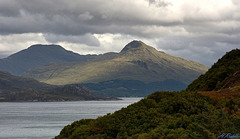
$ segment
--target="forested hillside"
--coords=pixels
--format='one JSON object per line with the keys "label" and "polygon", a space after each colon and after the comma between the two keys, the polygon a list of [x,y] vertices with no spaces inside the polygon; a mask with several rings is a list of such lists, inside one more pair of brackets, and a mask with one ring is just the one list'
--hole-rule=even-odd
{"label": "forested hillside", "polygon": [[238,48],[227,53],[220,59],[203,75],[202,75],[195,80],[188,86],[186,90],[191,91],[206,91],[219,90],[222,86],[223,88],[224,83],[223,81],[227,78],[234,74],[240,67],[240,51]]}
{"label": "forested hillside", "polygon": [[183,91],[184,92],[156,92],[143,99],[137,103],[133,104],[114,113],[100,117],[95,120],[86,119],[74,122],[70,125],[66,126],[56,138],[57,139],[61,139],[66,138],[70,139],[81,138],[106,138],[113,139],[117,138],[121,139],[130,138],[150,139],[169,138],[179,138],[183,139],[192,138],[215,138],[223,133],[240,133],[240,119],[232,116],[228,113],[222,112],[222,108],[227,106],[224,104],[217,103],[207,96],[204,96],[198,93],[191,93]]}

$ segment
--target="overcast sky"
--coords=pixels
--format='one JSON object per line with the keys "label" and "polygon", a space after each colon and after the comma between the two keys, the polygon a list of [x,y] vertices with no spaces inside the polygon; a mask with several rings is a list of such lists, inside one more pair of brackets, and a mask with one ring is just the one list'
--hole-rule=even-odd
{"label": "overcast sky", "polygon": [[5,57],[18,51],[26,48],[34,44],[59,44],[65,48],[81,54],[98,54],[111,51],[118,52],[128,43],[133,40],[141,40],[147,44],[172,55],[196,61],[210,66],[228,51],[236,48],[240,48],[240,0],[0,0],[0,57]]}

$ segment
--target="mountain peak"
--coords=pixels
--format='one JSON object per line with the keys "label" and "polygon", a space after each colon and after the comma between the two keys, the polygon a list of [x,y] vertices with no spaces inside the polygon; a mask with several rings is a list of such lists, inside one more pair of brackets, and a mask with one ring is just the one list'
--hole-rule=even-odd
{"label": "mountain peak", "polygon": [[19,75],[28,70],[35,67],[50,64],[56,63],[77,62],[81,62],[86,61],[92,57],[94,56],[90,55],[80,55],[71,51],[65,49],[61,46],[52,44],[48,45],[35,44],[37,45],[33,45],[28,48],[11,55],[7,58],[3,59],[0,59],[0,70],[3,71],[7,71],[15,75]]}
{"label": "mountain peak", "polygon": [[141,41],[133,40],[135,41],[133,41],[129,43],[123,48],[121,52],[125,52],[131,50],[142,49],[143,48],[150,47],[148,46],[144,43]]}
{"label": "mountain peak", "polygon": [[36,45],[31,45],[28,49],[27,47],[28,51],[30,48],[30,50],[34,49],[38,50],[36,49],[42,49],[40,50],[45,49],[49,49],[47,50],[52,49],[61,50],[65,50],[62,46],[53,44],[48,44],[50,45],[46,44],[48,45],[38,44],[34,44]]}

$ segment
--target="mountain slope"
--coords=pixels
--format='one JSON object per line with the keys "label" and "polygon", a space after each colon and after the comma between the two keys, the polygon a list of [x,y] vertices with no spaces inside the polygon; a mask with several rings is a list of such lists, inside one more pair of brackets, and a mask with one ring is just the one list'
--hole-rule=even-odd
{"label": "mountain slope", "polygon": [[240,111],[239,113],[238,108],[240,105],[240,99],[239,101],[240,95],[240,49],[236,49],[229,52],[228,52],[213,65],[206,73],[202,75],[191,83],[187,88],[186,90],[189,91],[197,91],[202,94],[205,95],[210,96],[210,97],[215,99],[216,100],[222,101],[222,103],[226,103],[225,101],[229,100],[230,99],[234,99],[231,103],[232,107],[229,111],[234,111],[238,113],[240,116]]}
{"label": "mountain slope", "polygon": [[233,105],[232,109],[233,109],[240,114],[240,110],[239,112],[238,109],[240,106],[240,75],[240,71],[238,68],[238,70],[233,73],[233,74],[228,77],[225,78],[222,82],[218,82],[218,87],[211,91],[199,91],[201,94],[210,96],[211,97],[217,100],[221,99],[224,100],[232,99],[234,100],[232,104]]}
{"label": "mountain slope", "polygon": [[3,59],[0,59],[0,70],[3,71],[7,71],[15,75],[18,75],[22,73],[31,68],[48,64],[57,63],[72,62],[76,62],[85,61],[94,56],[88,55],[81,55],[65,50],[65,49],[58,45],[33,45],[27,49],[23,50]]}
{"label": "mountain slope", "polygon": [[221,89],[224,85],[224,80],[233,75],[240,67],[240,51],[238,48],[227,53],[212,66],[205,74],[200,76],[189,85],[187,89],[189,91],[210,91],[217,90]]}
{"label": "mountain slope", "polygon": [[219,88],[220,90],[224,90],[228,89],[233,90],[240,90],[240,67],[235,71],[234,72],[234,73],[228,77],[223,80],[220,87]]}
{"label": "mountain slope", "polygon": [[16,91],[24,89],[30,89],[28,88],[35,89],[41,89],[54,87],[53,85],[49,85],[30,78],[26,78],[12,75],[10,73],[6,72],[0,71],[0,90]]}
{"label": "mountain slope", "polygon": [[[30,77],[49,84],[59,85],[79,83],[84,83],[84,85],[88,86],[90,90],[98,94],[109,94],[109,92],[129,93],[129,96],[131,96],[131,90],[135,90],[135,88],[130,88],[129,86],[127,90],[116,89],[124,87],[122,86],[103,88],[100,90],[94,90],[95,86],[101,85],[102,82],[109,81],[117,81],[121,80],[130,81],[139,81],[147,86],[144,87],[148,88],[153,87],[149,84],[155,84],[154,88],[157,89],[151,91],[163,90],[167,89],[163,87],[166,80],[167,81],[173,81],[172,83],[168,82],[169,84],[169,88],[174,88],[176,81],[178,86],[175,90],[180,90],[185,89],[186,85],[201,74],[205,72],[208,68],[207,66],[191,61],[169,55],[163,52],[158,51],[152,47],[149,46],[140,41],[132,41],[124,47],[120,53],[109,53],[102,55],[97,56],[89,61],[80,63],[72,63],[53,65],[48,65],[32,69],[24,73],[23,76]],[[150,93],[145,91],[140,93],[140,97]],[[92,83],[96,84],[92,86]],[[91,85],[88,85],[89,82]],[[114,84],[119,82],[115,82]]]}
{"label": "mountain slope", "polygon": [[109,80],[119,79],[130,80],[139,80],[144,82],[163,81],[167,79],[171,79],[179,81],[185,83],[189,83],[201,73],[204,73],[208,68],[207,66],[200,64],[196,62],[190,61],[180,58],[171,56],[162,52],[160,52],[142,42],[138,41],[133,41],[126,46],[119,54],[115,55],[109,59],[101,60],[102,56],[98,57],[94,60],[82,63],[77,63],[66,65],[51,65],[43,67],[36,68],[25,73],[23,75],[27,77],[32,77],[41,81],[52,84],[56,84],[61,85],[61,84],[80,83],[88,83],[99,82]]}
{"label": "mountain slope", "polygon": [[92,100],[105,100],[108,98],[101,97],[90,93],[85,87],[78,85],[77,85],[55,86],[46,84],[45,83],[41,83],[33,79],[15,76],[7,72],[1,72],[0,70],[0,102],[11,101],[61,101]]}
{"label": "mountain slope", "polygon": [[146,83],[136,80],[122,80],[119,79],[115,80],[110,80],[97,83],[83,83],[82,85],[90,89],[91,92],[98,95],[108,97],[115,97],[113,96],[122,97],[143,97],[147,96],[150,92],[153,92],[157,90],[166,90],[171,91],[182,90],[187,87],[186,86],[184,83],[179,82],[175,80],[167,80],[155,82]]}

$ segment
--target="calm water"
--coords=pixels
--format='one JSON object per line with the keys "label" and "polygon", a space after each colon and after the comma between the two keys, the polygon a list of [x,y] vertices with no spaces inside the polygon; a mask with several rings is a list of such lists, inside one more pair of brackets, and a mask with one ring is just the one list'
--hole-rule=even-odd
{"label": "calm water", "polygon": [[132,103],[139,101],[142,98],[123,98],[123,100],[117,101],[88,101],[66,102],[49,102],[15,103],[0,103],[0,139],[21,139],[25,138],[44,139],[49,139],[54,137],[59,134],[59,133],[63,127],[77,120],[89,118],[97,118],[98,116],[102,116],[107,113],[111,113],[122,108],[127,106]]}

